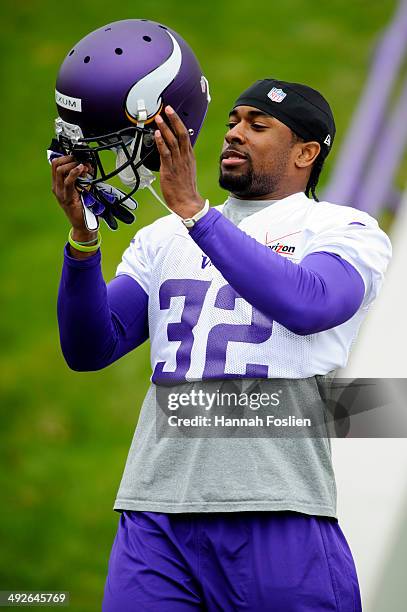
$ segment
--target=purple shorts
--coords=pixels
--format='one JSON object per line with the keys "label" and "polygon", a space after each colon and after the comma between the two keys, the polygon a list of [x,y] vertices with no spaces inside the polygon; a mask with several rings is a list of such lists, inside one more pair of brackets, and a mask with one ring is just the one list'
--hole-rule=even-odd
{"label": "purple shorts", "polygon": [[361,612],[361,604],[357,575],[351,552],[337,521],[326,517],[310,516],[293,512],[258,512],[190,513],[175,514],[125,510],[121,515],[118,529],[111,552],[102,608],[103,612],[185,612],[189,611],[230,612],[234,611],[271,612],[318,612],[322,611]]}

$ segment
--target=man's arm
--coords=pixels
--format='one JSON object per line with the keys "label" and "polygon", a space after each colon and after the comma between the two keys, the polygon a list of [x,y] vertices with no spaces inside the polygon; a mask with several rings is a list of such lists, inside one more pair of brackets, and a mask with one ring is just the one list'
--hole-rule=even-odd
{"label": "man's arm", "polygon": [[[353,316],[361,305],[365,294],[365,282],[358,270],[334,251],[311,253],[298,266],[275,253],[235,226],[217,211],[212,209],[201,218],[191,230],[190,235],[235,290],[252,305],[295,333],[305,335],[322,331],[339,325]],[[160,182],[162,191],[169,208],[183,218],[192,217],[203,208],[203,199],[198,192],[196,182],[196,168],[195,159],[186,127],[173,108],[166,106],[165,111],[172,129],[159,117],[156,121],[155,139],[160,156]]]}
{"label": "man's arm", "polygon": [[65,248],[63,269],[59,288],[57,312],[62,352],[70,368],[77,371],[90,371],[102,369],[141,344],[148,338],[148,296],[142,287],[132,278],[126,275],[117,276],[107,286],[102,276],[100,251],[88,258],[79,260],[70,255],[67,244]]}
{"label": "man's arm", "polygon": [[295,264],[257,241],[236,226],[215,209],[211,209],[190,231],[191,236],[229,283],[243,298],[262,312],[297,334],[305,335],[319,332],[339,325],[353,316],[360,306],[364,297],[365,287],[362,278],[355,268],[336,254],[320,252],[312,253],[303,259],[300,264]]}
{"label": "man's arm", "polygon": [[[100,250],[93,252],[82,252],[67,244],[64,253],[64,262],[59,289],[57,310],[62,352],[71,369],[79,371],[88,371],[102,369],[139,345],[148,338],[148,296],[144,289],[131,277],[124,275],[115,278],[106,286],[101,269],[101,257]],[[52,191],[71,224],[73,241],[82,241],[91,244],[97,242],[97,231],[91,232],[86,228],[81,200],[75,184],[78,177],[90,169],[79,163],[71,156],[63,156],[52,160]]]}

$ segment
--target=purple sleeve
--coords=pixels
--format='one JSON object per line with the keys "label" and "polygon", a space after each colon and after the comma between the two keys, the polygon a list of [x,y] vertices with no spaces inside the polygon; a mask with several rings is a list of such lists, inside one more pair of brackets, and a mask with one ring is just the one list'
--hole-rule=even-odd
{"label": "purple sleeve", "polygon": [[64,261],[59,289],[57,311],[61,346],[64,357],[70,368],[77,371],[90,371],[102,369],[141,344],[148,338],[148,296],[142,287],[132,278],[125,275],[117,276],[107,286],[102,276],[100,251],[91,257],[81,260],[70,257],[67,244],[64,253]]}
{"label": "purple sleeve", "polygon": [[353,266],[334,253],[319,252],[309,254],[297,265],[263,245],[240,229],[215,209],[211,209],[190,231],[190,235],[228,282],[246,301],[288,329],[299,335],[306,335],[329,329],[343,323],[353,316],[360,306],[364,296],[364,283],[360,275]]}

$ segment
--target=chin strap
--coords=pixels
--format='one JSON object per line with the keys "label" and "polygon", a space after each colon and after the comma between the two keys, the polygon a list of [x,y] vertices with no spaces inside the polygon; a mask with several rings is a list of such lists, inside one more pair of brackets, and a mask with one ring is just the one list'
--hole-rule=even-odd
{"label": "chin strap", "polygon": [[[146,186],[155,198],[171,213],[176,216],[180,219],[183,219],[179,215],[170,209],[164,201],[157,193],[150,183],[149,185],[146,185]],[[153,180],[155,180],[155,178],[153,175]]]}

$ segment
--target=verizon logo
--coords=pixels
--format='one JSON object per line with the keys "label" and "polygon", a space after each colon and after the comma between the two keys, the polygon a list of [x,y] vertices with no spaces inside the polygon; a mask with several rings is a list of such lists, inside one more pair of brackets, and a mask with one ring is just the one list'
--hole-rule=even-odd
{"label": "verizon logo", "polygon": [[271,244],[284,238],[301,233],[301,230],[278,237],[275,237],[271,239],[269,237],[268,232],[266,232],[265,243],[270,249],[280,254],[290,254],[295,253],[296,246],[292,245],[278,242],[275,244]]}
{"label": "verizon logo", "polygon": [[276,252],[281,254],[286,253],[294,253],[295,251],[295,246],[289,245],[285,245],[281,243],[276,243],[278,244],[272,245],[273,246],[267,245],[270,249],[275,251]]}

